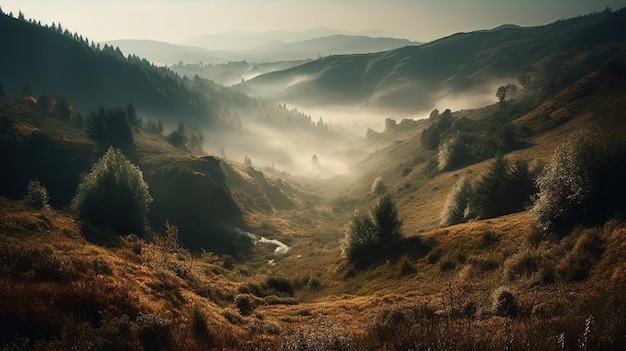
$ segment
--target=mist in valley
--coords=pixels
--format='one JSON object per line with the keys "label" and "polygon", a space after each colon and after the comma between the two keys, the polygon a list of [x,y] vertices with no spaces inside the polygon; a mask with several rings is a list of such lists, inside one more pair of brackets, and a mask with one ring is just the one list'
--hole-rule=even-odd
{"label": "mist in valley", "polygon": [[[452,92],[448,89],[436,93],[437,99],[430,102],[427,108],[411,113],[398,113],[392,110],[387,112],[356,105],[334,105],[317,108],[293,104],[277,104],[289,110],[310,116],[311,128],[295,126],[269,124],[253,117],[254,113],[240,114],[241,126],[239,130],[223,133],[206,130],[202,133],[206,135],[204,149],[207,153],[242,163],[248,158],[254,168],[308,178],[326,178],[349,173],[352,167],[376,151],[387,147],[396,140],[419,137],[416,129],[407,129],[399,133],[387,130],[387,120],[392,119],[398,126],[404,121],[416,121],[427,119],[433,109],[457,111],[476,108],[497,103],[495,92],[499,86],[516,83],[515,78],[494,80],[472,89],[461,92]],[[509,98],[515,98],[515,93],[511,91]]]}

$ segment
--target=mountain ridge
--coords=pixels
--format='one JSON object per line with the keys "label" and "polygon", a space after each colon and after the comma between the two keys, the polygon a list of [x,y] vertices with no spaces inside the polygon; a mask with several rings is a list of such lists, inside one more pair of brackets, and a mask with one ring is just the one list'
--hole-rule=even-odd
{"label": "mountain ridge", "polygon": [[[326,57],[282,71],[265,74],[241,84],[241,89],[250,93],[276,97],[279,101],[306,106],[320,106],[344,103],[348,105],[373,108],[405,115],[431,109],[438,97],[469,91],[473,88],[494,89],[491,82],[508,80],[513,84],[522,73],[527,71],[545,81],[558,81],[559,77],[559,65],[566,65],[566,58],[593,48],[604,43],[625,41],[626,9],[615,12],[595,14],[557,22],[543,26],[523,28],[507,26],[495,30],[453,34],[435,41],[416,46],[408,46],[384,52],[366,55],[341,55]],[[553,62],[551,66],[538,64],[543,58],[565,53],[558,61]],[[337,90],[351,92],[343,97]]]}

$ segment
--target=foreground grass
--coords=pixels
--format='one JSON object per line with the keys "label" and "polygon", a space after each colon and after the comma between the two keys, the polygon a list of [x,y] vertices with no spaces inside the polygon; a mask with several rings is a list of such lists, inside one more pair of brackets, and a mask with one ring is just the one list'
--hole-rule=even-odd
{"label": "foreground grass", "polygon": [[[365,269],[348,267],[339,257],[325,259],[330,266],[311,269],[315,276],[305,279],[287,266],[311,263],[314,256],[298,264],[299,242],[294,240],[292,251],[268,271],[207,253],[194,255],[162,238],[151,242],[132,237],[117,237],[97,228],[99,237],[109,237],[95,245],[71,217],[54,211],[35,211],[18,202],[2,199],[0,209],[0,319],[6,326],[0,335],[1,350],[127,349],[132,350],[269,350],[395,350],[410,349],[457,350],[524,349],[567,350],[616,349],[626,341],[626,259],[622,254],[626,241],[626,224],[615,220],[600,228],[580,228],[562,240],[534,242],[527,212],[488,221],[481,221],[420,234],[422,242],[429,242],[429,251],[420,256],[404,257]],[[505,284],[515,298],[515,313],[501,313],[493,308],[493,291]]]}

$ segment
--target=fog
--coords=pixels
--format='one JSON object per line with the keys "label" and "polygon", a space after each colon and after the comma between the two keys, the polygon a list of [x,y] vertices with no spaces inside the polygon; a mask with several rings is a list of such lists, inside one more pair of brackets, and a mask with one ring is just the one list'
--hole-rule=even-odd
{"label": "fog", "polygon": [[405,118],[417,120],[427,118],[433,109],[456,111],[481,107],[497,103],[495,92],[498,86],[514,83],[515,79],[499,79],[481,85],[474,89],[461,92],[453,92],[442,90],[436,93],[437,99],[433,100],[431,107],[409,114],[374,111],[361,106],[336,105],[317,108],[312,108],[300,105],[286,105],[287,109],[295,109],[311,116],[312,121],[322,120],[328,127],[331,133],[320,133],[308,129],[283,127],[265,124],[248,116],[241,116],[241,130],[227,133],[216,133],[206,132],[204,150],[210,154],[223,157],[241,163],[247,156],[255,169],[283,172],[293,175],[323,179],[347,173],[352,166],[366,158],[373,152],[388,145],[365,138],[368,128],[378,132],[385,132],[385,119],[390,118],[395,119],[398,123]]}
{"label": "fog", "polygon": [[339,128],[330,135],[318,135],[305,130],[269,127],[251,121],[242,123],[242,130],[238,132],[222,133],[212,135],[206,140],[204,148],[206,152],[237,162],[243,162],[246,157],[250,158],[253,167],[257,169],[269,169],[294,175],[318,178],[327,178],[347,172],[350,166],[370,153],[363,137],[360,141],[356,136],[340,134]]}
{"label": "fog", "polygon": [[[497,102],[495,94],[499,86],[505,86],[509,84],[517,84],[517,78],[512,77],[493,80],[477,86],[468,91],[452,91],[449,89],[444,89],[438,92],[435,97],[435,104],[440,111],[447,109],[455,111],[478,108],[493,104]],[[512,97],[514,92],[510,92]]]}

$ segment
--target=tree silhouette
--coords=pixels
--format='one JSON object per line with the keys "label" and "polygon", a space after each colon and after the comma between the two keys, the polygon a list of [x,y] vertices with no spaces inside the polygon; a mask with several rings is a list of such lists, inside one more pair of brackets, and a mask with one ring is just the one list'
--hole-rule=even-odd
{"label": "tree silhouette", "polygon": [[509,89],[505,86],[500,86],[497,90],[495,96],[498,98],[499,102],[499,107],[502,108],[503,108],[506,102],[506,97],[508,90]]}
{"label": "tree silhouette", "polygon": [[184,123],[181,121],[176,129],[168,134],[166,138],[169,143],[175,147],[182,148],[186,148],[188,142],[188,138],[185,133],[185,130]]}

